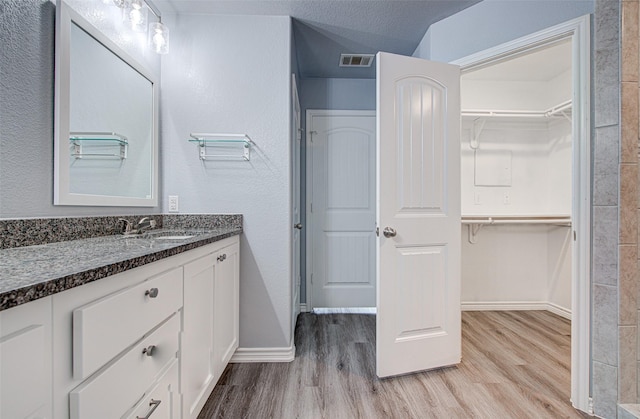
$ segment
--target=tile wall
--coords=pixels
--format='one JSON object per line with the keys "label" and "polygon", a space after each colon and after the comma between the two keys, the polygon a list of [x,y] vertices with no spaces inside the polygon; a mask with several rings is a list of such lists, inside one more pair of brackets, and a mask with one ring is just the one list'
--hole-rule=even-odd
{"label": "tile wall", "polygon": [[640,260],[638,255],[640,202],[638,161],[640,121],[639,110],[639,51],[640,35],[639,31],[640,7],[638,0],[597,0],[594,31],[593,88],[594,124],[593,161],[593,279],[592,340],[594,413],[602,417],[616,417],[616,404],[621,403],[639,403],[640,340],[637,333],[640,322],[638,278]]}
{"label": "tile wall", "polygon": [[640,366],[640,342],[637,332],[640,320],[638,301],[638,275],[640,263],[638,252],[640,203],[638,162],[639,110],[639,32],[640,6],[637,0],[596,0],[596,11],[594,17],[592,75],[593,131],[592,244],[592,363],[594,413],[599,417],[616,418],[617,403],[638,403],[638,381]]}
{"label": "tile wall", "polygon": [[620,7],[620,114],[619,214],[620,226],[619,236],[618,313],[618,403],[633,403],[638,401],[638,369],[640,365],[638,355],[638,285],[638,215],[640,206],[638,161],[639,113],[639,35],[640,3],[636,0],[622,0]]}

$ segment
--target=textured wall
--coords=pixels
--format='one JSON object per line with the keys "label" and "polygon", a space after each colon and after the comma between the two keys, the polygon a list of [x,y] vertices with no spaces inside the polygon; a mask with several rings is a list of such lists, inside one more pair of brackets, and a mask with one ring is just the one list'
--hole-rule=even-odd
{"label": "textured wall", "polygon": [[431,26],[413,55],[437,61],[449,62],[552,26],[594,12],[594,0],[485,0]]}
{"label": "textured wall", "polygon": [[[162,119],[164,194],[179,196],[180,213],[240,213],[244,215],[244,234],[241,241],[240,296],[240,346],[245,348],[260,347],[288,347],[291,343],[291,255],[291,173],[290,128],[289,124],[291,63],[290,56],[290,19],[286,17],[180,15],[164,20],[172,29],[172,51],[162,63]],[[249,161],[200,161],[197,146],[187,141],[191,132],[220,133],[246,133],[256,142]]]}
{"label": "textured wall", "polygon": [[39,0],[1,0],[0,5],[0,218],[54,217],[78,215],[143,214],[159,212],[159,208],[86,207],[53,206],[53,143],[55,6],[50,2]]}

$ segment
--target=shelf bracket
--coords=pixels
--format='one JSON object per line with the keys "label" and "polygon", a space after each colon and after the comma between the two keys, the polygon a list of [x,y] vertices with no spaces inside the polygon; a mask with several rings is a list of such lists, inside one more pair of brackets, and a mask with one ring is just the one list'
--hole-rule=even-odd
{"label": "shelf bracket", "polygon": [[469,224],[467,225],[468,229],[468,240],[470,244],[476,244],[477,242],[477,235],[484,225],[485,224]]}
{"label": "shelf bracket", "polygon": [[479,139],[482,132],[486,123],[486,118],[476,118],[473,122],[470,139],[470,148],[474,150],[479,149]]}

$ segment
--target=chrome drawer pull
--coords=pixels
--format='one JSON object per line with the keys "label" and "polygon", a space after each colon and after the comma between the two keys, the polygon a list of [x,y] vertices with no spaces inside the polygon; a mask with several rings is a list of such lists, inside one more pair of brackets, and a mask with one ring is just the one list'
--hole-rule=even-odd
{"label": "chrome drawer pull", "polygon": [[149,296],[151,298],[155,298],[157,297],[159,292],[158,289],[159,288],[151,288],[145,292],[145,296]]}
{"label": "chrome drawer pull", "polygon": [[141,351],[143,352],[142,353],[150,357],[152,356],[156,348],[156,346],[155,345],[151,345]]}
{"label": "chrome drawer pull", "polygon": [[149,406],[151,406],[151,408],[147,415],[143,417],[139,416],[136,416],[136,419],[149,419],[154,412],[160,404],[161,402],[161,400],[155,400],[151,399]]}

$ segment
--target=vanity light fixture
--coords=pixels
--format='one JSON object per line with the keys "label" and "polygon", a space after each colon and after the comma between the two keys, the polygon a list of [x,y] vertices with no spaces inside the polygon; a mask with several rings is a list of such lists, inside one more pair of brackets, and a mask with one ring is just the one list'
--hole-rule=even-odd
{"label": "vanity light fixture", "polygon": [[169,53],[169,30],[167,26],[162,23],[161,15],[160,12],[150,0],[141,0],[146,4],[149,9],[156,17],[158,21],[149,25],[148,42],[155,52],[163,55]]}
{"label": "vanity light fixture", "polygon": [[169,50],[169,30],[167,26],[162,23],[160,11],[150,0],[112,0],[115,5],[123,10],[128,17],[132,28],[135,32],[145,32],[147,28],[147,18],[149,10],[157,18],[157,22],[150,23],[148,27],[148,44],[157,54],[167,54]]}
{"label": "vanity light fixture", "polygon": [[131,9],[129,12],[129,21],[130,19],[132,29],[136,32],[146,32],[147,14],[147,8],[142,0],[131,0]]}

